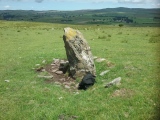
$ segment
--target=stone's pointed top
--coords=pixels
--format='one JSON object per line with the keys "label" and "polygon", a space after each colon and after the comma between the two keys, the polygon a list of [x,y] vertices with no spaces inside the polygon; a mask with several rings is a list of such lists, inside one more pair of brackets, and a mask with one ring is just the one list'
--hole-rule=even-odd
{"label": "stone's pointed top", "polygon": [[74,38],[77,34],[77,31],[69,27],[65,27],[67,28],[64,28],[64,35],[66,36],[66,40],[70,40]]}

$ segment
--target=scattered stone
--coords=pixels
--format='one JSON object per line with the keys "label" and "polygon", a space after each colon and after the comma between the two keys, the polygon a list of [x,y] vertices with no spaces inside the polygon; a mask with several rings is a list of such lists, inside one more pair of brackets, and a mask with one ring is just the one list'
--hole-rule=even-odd
{"label": "scattered stone", "polygon": [[77,85],[76,83],[76,88],[80,87],[79,86],[79,82]]}
{"label": "scattered stone", "polygon": [[93,58],[94,60],[98,58],[99,57],[95,56]]}
{"label": "scattered stone", "polygon": [[48,76],[38,75],[39,79],[40,78],[50,79],[54,77],[51,75],[52,76]]}
{"label": "scattered stone", "polygon": [[62,97],[57,98],[60,100],[64,98]]}
{"label": "scattered stone", "polygon": [[10,82],[10,80],[3,80],[6,82]]}
{"label": "scattered stone", "polygon": [[78,92],[73,93],[76,95],[77,95],[80,93]]}
{"label": "scattered stone", "polygon": [[107,65],[110,69],[111,68],[115,66],[115,64],[109,61],[108,60]]}
{"label": "scattered stone", "polygon": [[59,78],[59,81],[64,82],[65,80],[65,78],[61,78],[60,80]]}
{"label": "scattered stone", "polygon": [[61,83],[56,81],[55,84],[61,84]]}
{"label": "scattered stone", "polygon": [[68,80],[72,77],[68,77],[67,80]]}
{"label": "scattered stone", "polygon": [[67,89],[70,89],[70,86],[68,85],[63,86]]}
{"label": "scattered stone", "polygon": [[44,72],[47,70],[43,69],[40,71]]}
{"label": "scattered stone", "polygon": [[102,62],[106,60],[105,58],[100,58],[96,59],[96,62]]}
{"label": "scattered stone", "polygon": [[46,60],[43,60],[42,62],[43,64],[46,63]]}
{"label": "scattered stone", "polygon": [[66,61],[64,60],[60,60],[60,63],[66,63]]}
{"label": "scattered stone", "polygon": [[69,85],[70,87],[70,82],[63,82],[64,85]]}
{"label": "scattered stone", "polygon": [[100,76],[103,76],[111,70],[107,70],[102,72],[101,71]]}
{"label": "scattered stone", "polygon": [[56,71],[55,73],[59,75],[64,73],[61,71]]}
{"label": "scattered stone", "polygon": [[75,87],[75,82],[70,82],[70,85],[73,86],[74,85]]}
{"label": "scattered stone", "polygon": [[110,82],[108,83],[107,84],[106,86],[105,84],[105,88],[107,88],[113,85],[119,85],[121,80],[121,77],[117,77],[119,78],[116,78]]}
{"label": "scattered stone", "polygon": [[54,63],[56,64],[59,63],[60,60],[58,59],[54,59]]}
{"label": "scattered stone", "polygon": [[44,71],[44,68],[42,67],[40,67],[35,70],[38,72]]}
{"label": "scattered stone", "polygon": [[40,66],[40,64],[36,64],[35,66]]}
{"label": "scattered stone", "polygon": [[53,69],[56,67],[54,66],[50,67]]}
{"label": "scattered stone", "polygon": [[34,69],[38,72],[39,72],[38,78],[39,76],[39,78],[43,78],[47,79],[45,81],[46,83],[50,83],[54,82],[55,84],[55,86],[61,87],[59,86],[64,86],[64,88],[69,89],[69,88],[73,90],[76,90],[75,85],[76,87],[75,82],[75,80],[71,77],[70,76],[66,76],[66,74],[64,74],[64,71],[69,71],[66,69],[64,69],[67,64],[69,65],[69,62],[66,60],[54,59],[52,63],[51,64],[44,67],[39,66],[38,70],[37,68]]}
{"label": "scattered stone", "polygon": [[54,73],[59,70],[55,69],[51,71]]}

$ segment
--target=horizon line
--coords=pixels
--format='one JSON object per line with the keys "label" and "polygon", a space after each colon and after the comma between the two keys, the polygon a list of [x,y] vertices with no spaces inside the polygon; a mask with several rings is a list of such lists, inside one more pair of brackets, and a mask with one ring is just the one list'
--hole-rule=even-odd
{"label": "horizon line", "polygon": [[89,10],[96,10],[109,9],[123,8],[132,9],[160,9],[160,8],[156,7],[158,8],[152,7],[154,8],[137,8],[123,7],[109,7],[111,8],[106,8],[92,9],[84,9],[70,10],[57,10],[51,9],[45,10],[41,10],[27,9],[5,9],[7,10],[3,9],[0,9],[0,11],[9,11],[12,10],[10,11],[14,10],[12,11],[16,10],[14,11],[18,10],[29,11],[76,11]]}

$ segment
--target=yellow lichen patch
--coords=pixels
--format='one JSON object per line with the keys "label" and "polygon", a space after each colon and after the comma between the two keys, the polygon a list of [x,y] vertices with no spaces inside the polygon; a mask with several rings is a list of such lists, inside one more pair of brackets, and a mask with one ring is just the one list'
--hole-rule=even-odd
{"label": "yellow lichen patch", "polygon": [[77,31],[71,28],[65,28],[64,30],[66,38],[66,40],[70,40],[76,36],[77,35]]}

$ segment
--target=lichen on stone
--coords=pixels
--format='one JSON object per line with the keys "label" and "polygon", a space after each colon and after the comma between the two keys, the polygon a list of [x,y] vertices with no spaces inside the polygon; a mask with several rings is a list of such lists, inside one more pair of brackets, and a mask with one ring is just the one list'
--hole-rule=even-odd
{"label": "lichen on stone", "polygon": [[71,40],[77,35],[77,31],[71,28],[67,27],[68,28],[64,28],[66,38],[68,38],[65,40]]}

